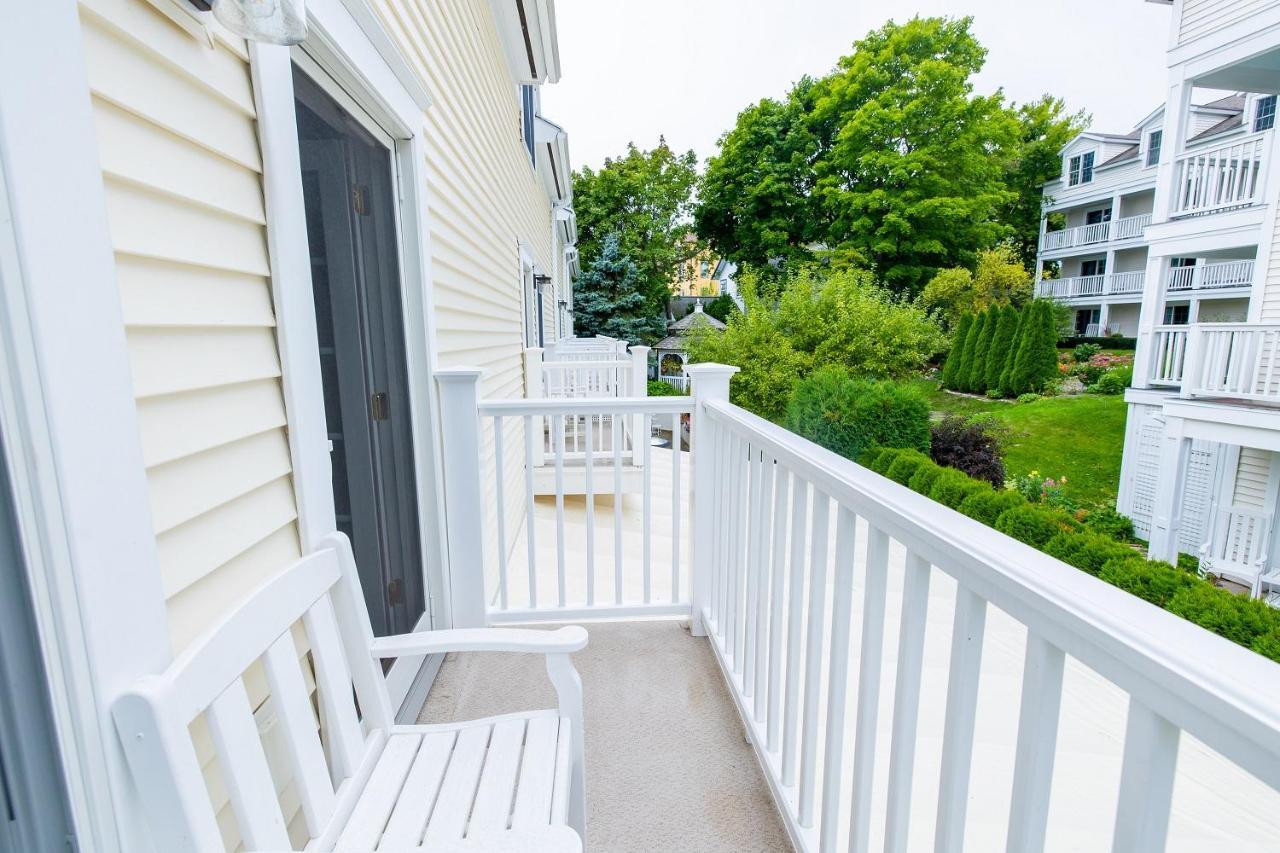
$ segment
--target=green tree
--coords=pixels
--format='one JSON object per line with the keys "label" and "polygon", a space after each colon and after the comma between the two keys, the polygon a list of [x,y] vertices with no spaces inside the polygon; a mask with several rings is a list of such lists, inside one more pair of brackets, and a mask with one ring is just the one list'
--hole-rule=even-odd
{"label": "green tree", "polygon": [[704,309],[707,314],[724,323],[727,323],[730,317],[739,311],[736,303],[730,295],[726,293],[715,298],[705,305]]}
{"label": "green tree", "polygon": [[992,322],[990,312],[983,312],[977,315],[973,332],[973,342],[965,363],[964,390],[974,393],[980,393],[984,390],[985,370],[986,359],[994,326]]}
{"label": "green tree", "polygon": [[619,238],[613,234],[605,236],[599,251],[574,285],[574,312],[575,332],[582,336],[606,335],[636,343],[651,343],[661,338],[666,329],[663,316],[652,314],[636,264],[621,251]]}
{"label": "green tree", "polygon": [[1089,117],[1084,111],[1068,114],[1063,100],[1046,94],[1039,99],[1016,107],[1016,116],[1020,125],[1020,143],[1015,157],[1006,165],[1005,182],[1014,195],[1001,213],[1001,219],[1012,228],[1013,245],[1020,263],[1027,268],[1033,265],[1037,254],[1043,196],[1042,185],[1060,176],[1061,168],[1060,150],[1073,138],[1089,125]]}
{"label": "green tree", "polygon": [[1017,256],[1014,246],[1006,243],[978,253],[975,272],[960,267],[941,270],[928,282],[921,296],[921,302],[925,307],[938,313],[949,325],[954,326],[962,314],[1010,304],[1020,305],[1030,300],[1033,292],[1031,277]]}
{"label": "green tree", "polygon": [[969,314],[962,314],[958,320],[953,338],[952,345],[943,368],[942,383],[945,388],[958,390],[959,369],[963,359],[963,354],[973,322],[973,316]]}
{"label": "green tree", "polygon": [[1015,396],[1024,393],[1042,391],[1057,375],[1057,335],[1052,304],[1046,300],[1036,300],[1027,307],[1023,330],[1011,374],[1009,391]]}
{"label": "green tree", "polygon": [[687,341],[691,362],[712,362],[736,365],[741,369],[730,385],[730,401],[766,419],[778,422],[782,420],[794,385],[799,377],[807,374],[812,364],[812,355],[796,351],[788,337],[777,326],[776,318],[769,311],[749,305],[750,310],[733,316],[724,331],[719,333],[695,329]]}
{"label": "green tree", "polygon": [[685,237],[693,231],[689,220],[696,177],[697,158],[693,151],[677,154],[660,138],[657,147],[645,152],[630,143],[624,156],[607,159],[598,171],[586,166],[574,175],[574,205],[578,226],[578,246],[584,267],[589,266],[602,251],[607,236],[615,235],[622,253],[634,262],[647,309],[654,317],[662,317],[678,267],[700,248]]}
{"label": "green tree", "polygon": [[1012,385],[1013,379],[1013,369],[1026,327],[1026,319],[1031,314],[1032,303],[1018,310],[1014,333],[1004,357],[998,388],[1004,396],[1015,396]]}
{"label": "green tree", "polygon": [[939,267],[974,265],[976,249],[995,244],[1008,230],[996,218],[1014,199],[1004,182],[1005,169],[1018,143],[1019,123],[1004,106],[1002,94],[974,95],[972,77],[982,69],[987,52],[970,33],[972,18],[915,18],[901,25],[890,21],[855,44],[854,53],[840,60],[836,72],[818,83],[811,126],[819,139],[830,144],[816,159],[817,192],[828,223],[825,243],[834,249],[864,259],[892,290],[917,294]]}
{"label": "green tree", "polygon": [[938,317],[951,328],[956,328],[963,317],[975,311],[977,307],[975,303],[976,297],[973,275],[968,269],[961,267],[940,270],[927,284],[921,294],[921,304],[927,309],[936,313]]}
{"label": "green tree", "polygon": [[998,309],[998,319],[989,349],[986,370],[986,387],[990,390],[1002,391],[1001,377],[1008,360],[1007,355],[1012,346],[1017,329],[1019,314],[1018,310],[1011,305],[1006,305]]}

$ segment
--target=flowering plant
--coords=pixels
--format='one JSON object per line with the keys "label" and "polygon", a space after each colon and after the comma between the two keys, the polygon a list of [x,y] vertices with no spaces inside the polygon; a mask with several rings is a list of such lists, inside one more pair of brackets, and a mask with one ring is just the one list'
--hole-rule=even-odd
{"label": "flowering plant", "polygon": [[1055,507],[1070,510],[1075,508],[1063,491],[1068,477],[1053,478],[1044,476],[1034,470],[1026,474],[1014,477],[1006,482],[1005,487],[1022,495],[1028,502],[1045,504]]}

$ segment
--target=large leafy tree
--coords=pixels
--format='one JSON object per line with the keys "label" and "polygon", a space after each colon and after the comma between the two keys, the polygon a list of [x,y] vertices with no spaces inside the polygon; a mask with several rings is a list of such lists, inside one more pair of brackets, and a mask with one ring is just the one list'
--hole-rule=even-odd
{"label": "large leafy tree", "polygon": [[1016,107],[1016,115],[1020,125],[1020,141],[1016,155],[1006,166],[1005,182],[1014,195],[1000,216],[1012,229],[1011,240],[1023,266],[1033,265],[1037,253],[1042,205],[1042,184],[1061,176],[1061,149],[1090,123],[1089,115],[1082,111],[1069,114],[1062,99],[1046,94],[1039,99]]}
{"label": "large leafy tree", "polygon": [[649,344],[662,337],[666,327],[662,315],[653,313],[643,290],[642,279],[636,264],[622,252],[618,235],[610,234],[604,237],[601,247],[575,284],[574,291],[574,319],[576,332],[583,336],[606,335],[636,343]]}
{"label": "large leafy tree", "polygon": [[945,269],[937,273],[926,285],[921,296],[921,303],[953,328],[963,314],[981,311],[990,307],[1010,304],[1020,305],[1030,300],[1033,294],[1031,276],[1018,258],[1017,249],[1012,243],[1004,243],[992,249],[979,251],[974,272],[962,267]]}
{"label": "large leafy tree", "polygon": [[694,151],[675,154],[661,138],[657,146],[647,152],[630,143],[624,156],[607,159],[599,170],[586,167],[574,174],[574,206],[578,222],[579,248],[584,266],[590,266],[603,250],[606,239],[613,234],[620,252],[634,263],[640,290],[653,317],[662,317],[678,266],[698,248],[685,239],[692,232],[691,211],[697,161]]}

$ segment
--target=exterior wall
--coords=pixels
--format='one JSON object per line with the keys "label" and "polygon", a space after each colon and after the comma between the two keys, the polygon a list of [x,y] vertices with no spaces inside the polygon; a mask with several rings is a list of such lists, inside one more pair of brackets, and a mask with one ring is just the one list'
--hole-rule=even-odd
{"label": "exterior wall", "polygon": [[1238,298],[1236,299],[1204,299],[1200,303],[1197,319],[1198,322],[1244,322],[1247,318],[1249,307],[1249,298]]}
{"label": "exterior wall", "polygon": [[487,0],[423,0],[414,4],[395,0],[374,0],[373,5],[394,41],[424,81],[434,102],[425,117],[431,249],[438,360],[441,366],[473,366],[486,370],[481,382],[482,396],[513,397],[523,396],[520,258],[518,245],[531,254],[540,273],[552,274],[551,205],[522,140],[519,90],[511,75]]}
{"label": "exterior wall", "polygon": [[[672,294],[679,296],[718,296],[720,292],[720,281],[713,276],[718,259],[709,251],[703,251],[682,264],[675,280],[671,284]],[[704,265],[706,270],[704,275],[702,270]]]}
{"label": "exterior wall", "polygon": [[1263,509],[1266,505],[1272,455],[1271,452],[1255,448],[1243,447],[1240,451],[1238,464],[1231,493],[1233,505],[1254,509]]}
{"label": "exterior wall", "polygon": [[1254,14],[1279,5],[1275,0],[1182,0],[1181,15],[1177,25],[1177,44],[1184,44],[1206,34],[1243,20]]}
{"label": "exterior wall", "polygon": [[1113,334],[1118,334],[1128,337],[1133,337],[1137,332],[1141,305],[1137,303],[1130,303],[1126,304],[1113,304],[1110,309],[1106,328]]}
{"label": "exterior wall", "polygon": [[[142,0],[83,0],[80,18],[110,225],[172,645],[178,652],[257,584],[301,556],[272,299],[254,99],[245,45],[220,31],[210,47]],[[239,845],[226,792],[202,719],[192,729],[228,849]],[[278,768],[281,802],[296,841],[306,836],[287,768]],[[268,691],[260,671],[251,673],[247,683],[254,708],[264,705]]]}

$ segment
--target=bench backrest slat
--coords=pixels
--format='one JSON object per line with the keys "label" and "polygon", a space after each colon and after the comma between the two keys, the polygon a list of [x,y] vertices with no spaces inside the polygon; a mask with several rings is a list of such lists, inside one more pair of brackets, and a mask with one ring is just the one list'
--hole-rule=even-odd
{"label": "bench backrest slat", "polygon": [[288,850],[290,844],[283,817],[244,683],[238,677],[209,706],[206,715],[218,760],[246,848],[253,850]]}
{"label": "bench backrest slat", "polygon": [[262,660],[278,722],[286,739],[293,747],[289,752],[290,766],[309,834],[314,837],[321,833],[333,814],[335,794],[322,746],[317,736],[317,722],[302,673],[295,643],[291,634],[285,634],[270,647]]}

